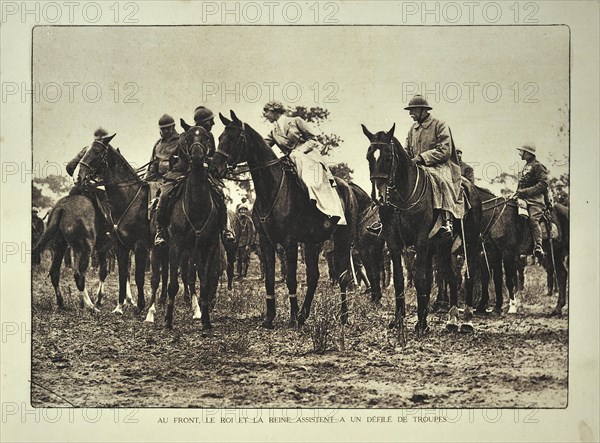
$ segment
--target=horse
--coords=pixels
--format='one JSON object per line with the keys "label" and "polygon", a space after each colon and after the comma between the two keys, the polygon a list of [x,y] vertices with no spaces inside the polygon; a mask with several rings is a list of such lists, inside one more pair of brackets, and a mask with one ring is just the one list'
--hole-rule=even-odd
{"label": "horse", "polygon": [[221,239],[218,206],[226,204],[210,184],[207,165],[210,139],[207,131],[203,127],[187,125],[182,118],[181,125],[186,131],[180,135],[179,147],[182,158],[188,165],[188,172],[183,184],[182,195],[173,205],[168,226],[169,238],[168,244],[169,266],[168,301],[165,318],[165,328],[173,329],[174,299],[179,290],[178,271],[184,254],[189,253],[192,261],[195,262],[197,275],[200,282],[200,307],[196,296],[192,296],[193,319],[200,319],[203,329],[211,329],[210,312],[214,304],[216,292],[221,271]]}
{"label": "horse", "polygon": [[358,217],[358,230],[357,248],[371,285],[371,301],[375,303],[379,303],[382,297],[381,280],[381,274],[384,268],[384,250],[385,240],[381,237],[371,232],[367,229],[372,223],[379,220],[379,209],[368,194],[364,190],[354,183],[349,183],[350,186],[354,192],[358,205],[359,216]]}
{"label": "horse", "polygon": [[[343,203],[347,225],[338,226],[316,208],[299,182],[299,178],[286,170],[285,161],[277,157],[258,132],[249,125],[239,120],[232,110],[230,120],[219,114],[225,128],[219,139],[218,149],[211,163],[211,170],[219,178],[225,177],[228,167],[234,167],[246,161],[256,189],[256,201],[253,208],[253,219],[258,219],[257,227],[266,273],[265,283],[266,293],[266,316],[261,326],[272,330],[276,314],[275,295],[275,249],[277,244],[284,245],[286,261],[286,280],[290,304],[290,326],[303,326],[308,319],[319,276],[318,259],[322,243],[333,235],[335,244],[335,260],[336,276],[341,292],[341,322],[345,325],[348,321],[346,290],[349,278],[339,278],[342,271],[349,269],[351,244],[355,237],[357,213],[357,201],[351,189],[342,179],[336,179],[336,189]],[[306,296],[300,310],[297,298],[297,267],[299,242],[304,243],[307,284]]]}
{"label": "horse", "polygon": [[149,224],[147,212],[149,184],[140,178],[135,171],[118,150],[109,144],[116,134],[95,141],[88,149],[80,162],[78,177],[78,183],[88,183],[95,177],[100,177],[105,188],[108,200],[111,206],[111,221],[116,242],[116,251],[119,279],[119,299],[112,313],[123,314],[123,307],[129,291],[129,277],[131,264],[130,251],[134,251],[135,263],[135,278],[137,289],[137,299],[136,312],[141,313],[145,307],[144,286],[146,265],[149,246]]}
{"label": "horse", "polygon": [[[418,318],[415,328],[417,334],[422,335],[430,331],[427,321],[432,280],[432,263],[434,251],[439,253],[439,264],[450,289],[450,307],[446,329],[450,331],[458,331],[458,289],[457,280],[451,265],[451,256],[454,243],[451,239],[430,238],[430,233],[436,224],[440,212],[433,207],[433,195],[431,179],[424,169],[416,165],[394,135],[395,123],[388,132],[382,131],[373,134],[362,124],[363,131],[370,143],[367,153],[373,196],[382,206],[382,219],[385,235],[393,235],[395,243],[389,244],[390,251],[395,248],[394,273],[394,283],[401,286],[396,289],[396,306],[394,319],[389,326],[403,328],[405,305],[403,272],[395,272],[402,267],[400,255],[404,245],[414,245],[416,250],[414,283],[417,291],[417,312]],[[481,203],[469,183],[465,183],[466,191],[470,199],[471,208],[461,222],[461,235],[467,257],[469,257],[466,282],[466,306],[464,312],[463,322],[460,326],[460,332],[473,332],[473,276],[479,266],[475,256],[480,247],[479,234]]]}
{"label": "horse", "polygon": [[60,270],[63,259],[68,246],[73,252],[73,269],[75,282],[80,294],[80,302],[83,307],[93,312],[99,311],[90,298],[86,286],[86,273],[88,269],[92,252],[95,248],[98,254],[99,270],[99,285],[96,299],[101,300],[104,290],[104,282],[108,273],[106,263],[107,244],[97,244],[98,235],[100,228],[100,224],[96,215],[96,210],[90,198],[83,195],[70,195],[60,199],[51,211],[46,229],[31,252],[40,254],[50,243],[53,254],[51,267],[49,272],[54,289],[58,308],[64,310],[64,302],[59,284],[60,278]]}
{"label": "horse", "polygon": [[[568,277],[568,272],[567,265],[569,253],[569,240],[570,230],[569,208],[559,203],[555,203],[551,211],[547,211],[540,223],[542,227],[543,235],[542,245],[544,252],[544,257],[541,261],[546,271],[547,275],[548,286],[550,287],[550,280],[556,280],[558,291],[558,297],[556,307],[547,315],[552,316],[562,316],[562,310],[566,304],[567,297]],[[522,248],[530,252],[533,247],[533,239],[529,229],[526,229],[523,241]],[[554,239],[552,233],[553,229],[552,224],[556,226],[558,236]],[[521,216],[523,223],[528,223],[525,217]]]}
{"label": "horse", "polygon": [[516,200],[496,195],[484,188],[474,186],[482,201],[482,259],[486,266],[482,266],[481,281],[481,298],[475,313],[482,315],[487,315],[487,307],[489,300],[489,292],[488,287],[490,272],[493,277],[495,292],[495,304],[493,312],[499,315],[502,314],[503,304],[503,285],[502,278],[504,269],[505,282],[509,295],[509,313],[517,313],[517,301],[515,297],[515,287],[518,291],[518,271],[520,252],[524,234],[530,231],[518,213],[518,205]]}

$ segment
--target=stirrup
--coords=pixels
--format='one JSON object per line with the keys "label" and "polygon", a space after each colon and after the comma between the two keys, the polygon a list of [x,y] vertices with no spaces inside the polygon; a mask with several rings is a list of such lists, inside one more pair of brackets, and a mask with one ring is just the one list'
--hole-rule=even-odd
{"label": "stirrup", "polygon": [[383,226],[381,222],[380,221],[376,221],[367,227],[367,231],[377,236],[380,236],[381,232],[382,232]]}
{"label": "stirrup", "polygon": [[157,232],[154,240],[154,244],[155,246],[159,246],[166,243],[166,240],[163,235],[162,235],[158,232]]}

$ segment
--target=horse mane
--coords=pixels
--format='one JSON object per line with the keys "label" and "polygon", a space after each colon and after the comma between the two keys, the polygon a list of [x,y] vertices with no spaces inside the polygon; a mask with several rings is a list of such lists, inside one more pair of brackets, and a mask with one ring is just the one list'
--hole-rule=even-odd
{"label": "horse mane", "polygon": [[137,176],[137,173],[130,164],[123,156],[120,152],[119,150],[115,149],[112,145],[108,144],[107,146],[112,155],[116,157],[126,168],[128,171]]}

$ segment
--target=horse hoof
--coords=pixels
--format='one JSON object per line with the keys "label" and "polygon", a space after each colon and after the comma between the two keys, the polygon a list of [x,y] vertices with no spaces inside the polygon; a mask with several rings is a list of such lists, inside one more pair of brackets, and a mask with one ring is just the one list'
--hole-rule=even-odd
{"label": "horse hoof", "polygon": [[298,326],[302,326],[304,325],[306,321],[306,317],[304,315],[300,314],[299,316],[298,314],[297,320]]}
{"label": "horse hoof", "polygon": [[261,323],[261,327],[265,329],[274,329],[274,326],[272,320],[266,320]]}
{"label": "horse hoof", "polygon": [[166,330],[172,331],[173,329],[173,324],[171,323],[165,323],[164,328]]}
{"label": "horse hoof", "polygon": [[204,331],[211,330],[213,328],[212,324],[209,322],[205,322],[207,323],[202,323],[202,330],[206,330]]}
{"label": "horse hoof", "polygon": [[559,318],[562,317],[562,310],[559,310],[555,309],[549,313],[548,316],[548,317],[553,318],[551,317],[555,317]]}
{"label": "horse hoof", "polygon": [[466,334],[471,334],[475,332],[474,326],[470,323],[463,323],[460,328],[460,332]]}
{"label": "horse hoof", "polygon": [[417,322],[417,323],[415,326],[415,333],[420,336],[422,336],[428,334],[430,331],[430,327],[426,324],[423,325],[421,322]]}
{"label": "horse hoof", "polygon": [[436,301],[432,307],[431,312],[438,313],[447,313],[449,309],[447,304],[443,303],[437,303]]}
{"label": "horse hoof", "polygon": [[488,317],[490,313],[484,308],[477,308],[474,312],[475,315],[482,317]]}
{"label": "horse hoof", "polygon": [[459,328],[457,324],[453,323],[447,323],[445,328],[447,332],[451,333],[455,333],[458,332]]}
{"label": "horse hoof", "polygon": [[112,312],[112,313],[117,314],[123,315],[123,310],[121,305],[118,305]]}

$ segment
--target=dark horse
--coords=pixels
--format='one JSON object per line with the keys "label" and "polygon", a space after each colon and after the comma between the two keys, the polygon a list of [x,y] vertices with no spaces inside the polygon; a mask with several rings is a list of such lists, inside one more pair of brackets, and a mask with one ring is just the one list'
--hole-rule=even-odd
{"label": "dark horse", "polygon": [[[373,135],[363,124],[363,131],[370,141],[367,156],[374,195],[378,193],[382,208],[381,215],[386,237],[391,236],[392,241],[387,244],[391,252],[394,247],[394,283],[401,286],[395,289],[396,295],[395,319],[390,326],[403,327],[405,312],[404,284],[402,271],[400,254],[404,245],[415,245],[416,255],[414,282],[417,291],[418,319],[415,329],[419,335],[428,332],[427,318],[432,281],[432,262],[434,253],[438,253],[440,269],[449,285],[450,293],[450,308],[447,329],[453,331],[458,330],[458,280],[451,265],[452,240],[430,238],[430,234],[436,223],[439,213],[433,206],[433,196],[431,179],[424,169],[417,166],[394,136],[395,125],[387,132],[381,131]],[[464,223],[464,239],[468,260],[468,268],[466,283],[466,305],[463,322],[459,329],[464,332],[472,332],[473,277],[478,267],[476,256],[480,248],[479,231],[481,204],[477,196],[473,193],[470,185],[466,184],[471,206],[461,223]]]}
{"label": "dark horse", "polygon": [[503,300],[503,284],[502,277],[504,272],[506,286],[508,290],[510,302],[509,313],[516,313],[517,305],[515,294],[515,288],[518,283],[517,269],[521,246],[524,236],[529,230],[526,220],[522,220],[518,213],[518,205],[516,200],[496,196],[488,190],[475,186],[477,192],[482,200],[482,238],[483,242],[482,259],[485,264],[482,268],[481,279],[481,300],[475,312],[485,315],[489,299],[489,292],[488,287],[490,271],[493,277],[495,292],[495,300],[494,313],[502,314]]}
{"label": "dark horse", "polygon": [[148,183],[139,178],[137,174],[117,149],[113,148],[110,143],[116,134],[102,138],[102,141],[95,140],[81,160],[78,178],[78,182],[85,183],[91,181],[90,177],[101,177],[111,206],[111,212],[114,235],[116,239],[116,251],[119,273],[119,300],[113,312],[121,315],[129,287],[129,276],[131,264],[130,251],[134,251],[135,261],[135,279],[138,292],[136,312],[141,312],[145,306],[144,287],[145,273],[149,244],[149,225],[147,213],[147,207],[149,187]]}
{"label": "dark horse", "polygon": [[[337,191],[343,203],[347,225],[337,227],[311,202],[296,176],[288,173],[284,167],[283,163],[255,130],[238,119],[233,110],[231,114],[232,122],[220,114],[221,120],[226,127],[219,139],[219,146],[210,167],[218,177],[224,177],[228,166],[233,167],[246,160],[254,183],[257,198],[253,209],[254,219],[258,218],[257,228],[266,272],[265,284],[267,313],[262,327],[271,328],[276,314],[275,301],[275,249],[277,244],[284,245],[286,262],[286,281],[289,293],[291,319],[289,324],[303,325],[308,317],[319,277],[318,258],[322,243],[333,235],[335,244],[335,266],[337,274],[350,268],[350,247],[353,240],[357,216],[357,203],[353,192],[343,180],[337,180]],[[299,311],[296,292],[297,288],[298,242],[304,243],[307,281],[307,290],[303,305]],[[348,316],[346,289],[350,279],[338,278],[341,291],[341,322],[347,324]]]}
{"label": "dark horse", "polygon": [[357,200],[359,213],[357,227],[357,248],[366,271],[371,287],[371,300],[375,303],[379,303],[382,297],[381,282],[381,276],[384,266],[384,251],[385,241],[383,238],[372,233],[367,229],[370,225],[380,219],[379,212],[379,208],[364,190],[354,183],[350,183],[350,186],[354,192]]}
{"label": "dark horse", "polygon": [[59,200],[50,213],[48,225],[37,244],[33,247],[33,252],[40,253],[51,242],[53,257],[50,272],[51,281],[54,288],[58,307],[63,310],[64,303],[59,284],[61,264],[68,246],[72,249],[74,257],[73,269],[75,282],[80,293],[80,302],[84,307],[93,311],[98,311],[90,299],[85,284],[86,273],[88,268],[92,252],[96,247],[98,256],[100,281],[97,295],[98,301],[102,297],[104,290],[104,281],[107,275],[106,256],[108,245],[96,245],[100,227],[93,204],[89,198],[83,195],[69,195]]}
{"label": "dark horse", "polygon": [[225,204],[210,182],[207,165],[210,139],[207,131],[201,127],[189,126],[181,119],[181,124],[185,131],[179,138],[179,150],[182,161],[188,163],[188,172],[183,185],[182,196],[173,204],[168,229],[169,268],[168,301],[164,326],[171,330],[173,326],[174,300],[179,289],[178,278],[179,267],[185,254],[190,254],[191,260],[195,267],[200,284],[200,307],[197,297],[192,293],[192,307],[194,311],[194,319],[201,319],[203,329],[212,328],[209,313],[213,305],[221,271],[221,250],[220,227],[218,206]]}

